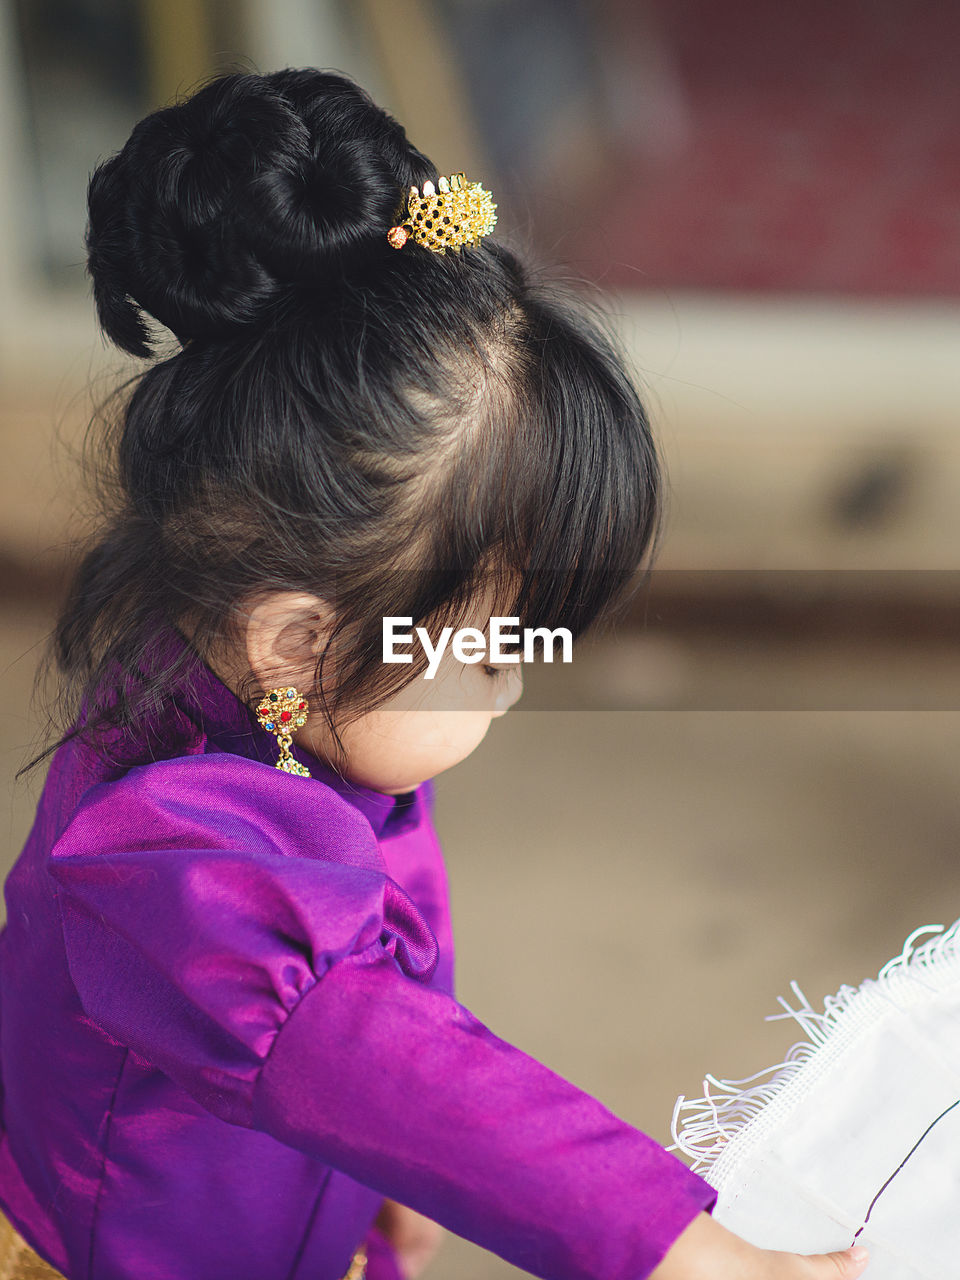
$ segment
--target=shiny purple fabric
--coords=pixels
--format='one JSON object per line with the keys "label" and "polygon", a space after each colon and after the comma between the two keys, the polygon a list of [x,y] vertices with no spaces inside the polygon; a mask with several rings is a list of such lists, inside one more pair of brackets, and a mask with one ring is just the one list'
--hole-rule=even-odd
{"label": "shiny purple fabric", "polygon": [[[163,756],[163,732],[152,731],[152,762],[122,769],[74,742],[59,749],[52,762],[29,839],[6,883],[7,924],[0,936],[0,1062],[3,1090],[0,1205],[31,1245],[71,1280],[338,1280],[364,1238],[370,1249],[369,1280],[398,1280],[397,1260],[371,1224],[384,1195],[401,1201],[532,1273],[550,1280],[643,1280],[694,1215],[714,1203],[712,1188],[659,1146],[538,1062],[498,1038],[453,998],[453,949],[443,860],[431,821],[432,783],[397,798],[353,785],[294,747],[313,777],[301,778],[275,770],[276,742],[214,673],[197,660],[191,691],[172,703],[165,725],[177,753]],[[187,647],[173,630],[163,644]]]}

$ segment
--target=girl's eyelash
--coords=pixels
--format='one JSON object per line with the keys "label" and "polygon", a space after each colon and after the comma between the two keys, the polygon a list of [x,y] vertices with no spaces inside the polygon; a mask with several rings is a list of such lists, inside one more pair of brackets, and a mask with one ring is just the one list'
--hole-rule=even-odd
{"label": "girl's eyelash", "polygon": [[486,674],[492,678],[495,678],[500,675],[503,674],[504,668],[493,666],[489,664],[483,664],[483,669]]}

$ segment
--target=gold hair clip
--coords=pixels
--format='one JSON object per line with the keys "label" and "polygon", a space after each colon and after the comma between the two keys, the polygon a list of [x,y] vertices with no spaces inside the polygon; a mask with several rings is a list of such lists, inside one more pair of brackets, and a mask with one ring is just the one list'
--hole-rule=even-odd
{"label": "gold hair clip", "polygon": [[491,233],[497,221],[492,195],[478,183],[467,183],[463,172],[448,178],[440,177],[436,189],[431,181],[423,183],[422,194],[415,185],[409,192],[406,218],[387,232],[387,239],[394,248],[401,249],[411,237],[422,246],[443,255],[447,248],[458,250],[462,244],[474,242]]}

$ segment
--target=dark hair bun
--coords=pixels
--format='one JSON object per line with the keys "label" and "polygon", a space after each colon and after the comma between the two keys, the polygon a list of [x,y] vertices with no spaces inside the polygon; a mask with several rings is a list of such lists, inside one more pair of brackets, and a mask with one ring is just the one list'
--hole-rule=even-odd
{"label": "dark hair bun", "polygon": [[156,111],[137,124],[122,151],[96,168],[89,183],[86,246],[99,319],[104,332],[127,352],[144,357],[153,353],[144,311],[181,339],[220,337],[263,317],[266,308],[299,287],[320,285],[361,255],[391,252],[384,238],[408,187],[438,176],[429,161],[407,141],[404,129],[351,80],[335,73],[289,69],[268,75],[234,74],[218,77],[182,103]]}

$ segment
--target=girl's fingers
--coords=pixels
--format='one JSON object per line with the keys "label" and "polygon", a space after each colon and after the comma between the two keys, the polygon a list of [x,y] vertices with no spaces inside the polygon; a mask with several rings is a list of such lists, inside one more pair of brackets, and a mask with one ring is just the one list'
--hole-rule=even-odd
{"label": "girl's fingers", "polygon": [[844,1250],[824,1255],[818,1255],[807,1259],[813,1266],[809,1273],[812,1280],[854,1280],[863,1274],[869,1259],[868,1251],[861,1245]]}
{"label": "girl's fingers", "polygon": [[700,1213],[685,1229],[651,1275],[650,1280],[858,1280],[868,1266],[868,1252],[862,1245],[827,1254],[806,1255],[757,1248],[721,1225],[709,1213]]}

